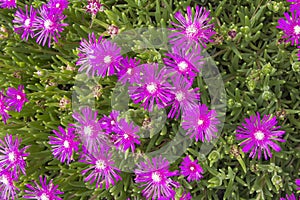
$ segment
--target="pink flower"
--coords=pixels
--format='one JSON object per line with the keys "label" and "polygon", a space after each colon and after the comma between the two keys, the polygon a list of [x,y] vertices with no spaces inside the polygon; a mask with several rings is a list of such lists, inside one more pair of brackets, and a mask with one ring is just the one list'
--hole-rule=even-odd
{"label": "pink flower", "polygon": [[60,162],[65,162],[66,159],[68,165],[72,159],[73,161],[73,152],[76,151],[74,152],[78,151],[78,146],[79,144],[80,143],[75,140],[75,133],[74,135],[75,128],[68,127],[67,132],[60,126],[58,127],[59,131],[53,130],[53,131],[56,136],[57,137],[49,136],[49,144],[52,145],[52,152],[54,156],[60,160]]}
{"label": "pink flower", "polygon": [[0,0],[0,7],[2,8],[6,8],[10,9],[15,8],[17,7],[16,2],[16,0]]}
{"label": "pink flower", "polygon": [[240,144],[243,148],[243,152],[247,152],[251,151],[250,156],[253,159],[258,153],[258,160],[261,156],[262,151],[266,160],[272,157],[272,153],[271,152],[270,147],[276,151],[279,152],[281,149],[279,145],[274,142],[276,141],[281,142],[285,142],[285,140],[280,138],[285,134],[285,131],[278,130],[281,126],[276,126],[277,122],[275,117],[270,118],[270,115],[264,115],[262,120],[260,119],[260,115],[257,111],[257,116],[251,116],[245,119],[246,123],[242,123],[242,126],[237,127],[236,133],[237,132],[236,136],[237,140],[244,140]]}
{"label": "pink flower", "polygon": [[201,179],[203,177],[202,174],[204,172],[201,166],[199,165],[197,160],[193,161],[191,160],[189,156],[186,156],[183,160],[180,166],[179,167],[181,170],[181,174],[186,177],[189,182],[193,181],[197,181]]}
{"label": "pink flower", "polygon": [[210,12],[203,7],[199,7],[197,4],[194,16],[192,14],[191,8],[189,5],[187,8],[187,14],[186,18],[181,12],[176,12],[174,16],[180,24],[172,22],[170,23],[176,28],[170,28],[176,32],[170,34],[170,39],[171,37],[170,43],[176,46],[183,46],[187,47],[194,46],[199,42],[205,49],[206,47],[206,43],[214,41],[210,38],[216,33],[213,30],[214,24],[209,24],[211,19],[209,16]]}
{"label": "pink flower", "polygon": [[16,190],[20,191],[19,189],[15,187],[14,182],[15,181],[17,181],[18,177],[13,175],[11,171],[0,169],[0,198],[3,200],[10,200],[10,199],[14,200],[16,196],[17,195]]}
{"label": "pink flower", "polygon": [[140,67],[138,67],[140,61],[138,61],[134,58],[130,58],[126,57],[127,58],[123,58],[120,62],[120,70],[118,74],[120,82],[125,85],[128,81],[131,84],[139,82],[140,78]]}
{"label": "pink flower", "polygon": [[28,102],[28,100],[24,91],[24,86],[19,84],[18,89],[17,89],[9,87],[7,90],[7,103],[9,107],[13,108],[17,111],[19,112],[21,111],[23,106],[25,102]]}
{"label": "pink flower", "polygon": [[147,159],[146,162],[142,162],[137,165],[137,169],[134,171],[136,175],[135,182],[137,183],[141,183],[141,187],[144,187],[142,193],[145,198],[155,200],[156,198],[161,199],[173,199],[175,195],[175,192],[172,187],[179,187],[179,183],[173,181],[170,177],[178,175],[178,171],[172,171],[174,172],[169,171],[169,162],[161,156],[157,158],[152,158],[152,160]]}
{"label": "pink flower", "polygon": [[280,24],[275,28],[282,29],[284,33],[283,39],[284,38],[286,42],[292,41],[291,42],[291,44],[294,45],[298,45],[300,36],[300,11],[296,11],[291,13],[291,17],[287,12],[283,14],[285,15],[286,20],[282,19],[282,18],[278,20],[278,24]]}
{"label": "pink flower", "polygon": [[296,179],[295,182],[297,186],[297,190],[300,190],[300,179]]}
{"label": "pink flower", "polygon": [[205,141],[210,142],[212,139],[217,137],[216,134],[218,131],[216,125],[220,123],[220,121],[216,118],[217,114],[215,110],[211,110],[209,111],[207,106],[204,104],[200,104],[197,109],[193,110],[188,110],[188,111],[184,113],[183,117],[182,128],[187,131],[186,135],[190,135],[191,138],[195,138],[197,142],[199,139],[203,142]]}
{"label": "pink flower", "polygon": [[4,123],[6,124],[7,119],[10,118],[10,115],[8,115],[9,106],[7,104],[7,99],[6,97],[3,93],[3,91],[0,91],[0,114]]}
{"label": "pink flower", "polygon": [[37,199],[42,200],[46,199],[51,200],[63,200],[57,195],[60,195],[64,193],[59,190],[58,189],[58,185],[54,185],[53,182],[53,180],[50,180],[49,184],[47,186],[47,178],[45,177],[40,176],[40,180],[41,186],[37,184],[37,183],[34,179],[33,183],[35,184],[35,187],[30,184],[26,184],[26,187],[29,189],[24,191],[26,193],[23,197],[23,198],[28,199]]}

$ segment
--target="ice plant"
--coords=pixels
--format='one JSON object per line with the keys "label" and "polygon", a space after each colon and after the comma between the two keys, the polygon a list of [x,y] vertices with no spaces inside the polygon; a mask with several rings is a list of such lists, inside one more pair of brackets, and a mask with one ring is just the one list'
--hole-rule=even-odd
{"label": "ice plant", "polygon": [[181,165],[179,167],[181,171],[181,174],[186,177],[189,182],[193,181],[197,181],[201,179],[203,177],[202,174],[204,172],[201,166],[199,165],[197,160],[192,161],[189,156],[186,156],[181,163]]}
{"label": "ice plant", "polygon": [[52,184],[54,183],[53,182],[52,178],[47,186],[47,178],[45,177],[40,176],[39,178],[40,180],[40,184],[42,185],[37,184],[37,183],[35,180],[33,181],[34,185],[33,187],[31,184],[26,184],[26,187],[29,188],[24,190],[25,194],[22,198],[29,199],[48,200],[63,200],[58,195],[64,194],[57,188],[60,186]]}
{"label": "ice plant", "polygon": [[196,92],[200,89],[198,88],[194,89],[190,88],[192,87],[192,82],[188,81],[187,79],[180,75],[175,75],[171,77],[172,82],[174,87],[171,91],[173,93],[174,97],[170,104],[171,105],[172,105],[171,109],[168,115],[169,118],[174,118],[172,117],[178,118],[180,113],[186,113],[187,111],[197,109],[199,100],[200,100],[200,96],[201,95]]}
{"label": "ice plant", "polygon": [[108,144],[108,139],[105,132],[102,129],[97,119],[98,113],[97,111],[93,111],[91,108],[87,107],[83,107],[82,109],[81,107],[81,114],[77,112],[74,112],[72,116],[78,123],[75,124],[76,130],[85,148],[89,151],[93,151],[98,148],[99,144],[100,145]]}
{"label": "ice plant", "polygon": [[116,146],[124,151],[126,151],[130,147],[133,153],[135,149],[135,144],[140,144],[139,137],[137,134],[139,131],[139,127],[135,126],[134,126],[133,122],[131,123],[127,123],[125,119],[121,119],[118,124],[119,128],[119,129],[114,136],[114,143]]}
{"label": "ice plant", "polygon": [[93,154],[89,153],[83,154],[79,162],[82,162],[90,165],[87,169],[83,170],[82,173],[83,175],[88,174],[84,181],[88,182],[89,181],[92,185],[95,181],[96,183],[96,188],[100,187],[101,189],[104,183],[107,190],[112,184],[112,186],[122,179],[119,175],[120,171],[119,169],[113,166],[114,165],[114,161],[112,159],[112,155],[113,154],[109,153],[109,149],[104,146],[100,146],[98,149],[93,152]]}
{"label": "ice plant", "polygon": [[135,85],[129,87],[129,92],[130,96],[134,103],[138,103],[142,102],[141,106],[142,106],[149,111],[153,111],[155,101],[159,109],[166,107],[171,100],[172,100],[173,96],[171,92],[171,85],[167,82],[168,74],[164,68],[159,70],[157,62],[151,64],[145,64],[141,65],[141,73],[143,74],[139,83]]}
{"label": "ice plant", "polygon": [[23,140],[19,139],[18,140],[18,136],[14,141],[12,135],[7,134],[4,140],[0,139],[0,168],[5,169],[9,169],[13,172],[13,176],[18,176],[19,174],[20,169],[25,176],[25,170],[26,164],[25,159],[30,154],[25,152],[29,147],[30,146],[26,146],[21,149],[19,149],[21,141]]}
{"label": "ice plant", "polygon": [[195,138],[196,142],[200,139],[203,143],[205,141],[210,142],[212,139],[217,137],[216,133],[218,132],[216,125],[220,123],[220,121],[216,118],[217,114],[215,110],[208,110],[208,108],[205,104],[201,104],[194,110],[189,110],[185,113],[184,113],[182,117],[183,121],[182,124],[182,128],[187,131],[186,135],[190,135],[191,138]]}
{"label": "ice plant", "polygon": [[174,181],[169,177],[177,176],[179,171],[172,171],[174,172],[169,171],[169,162],[161,156],[152,158],[152,160],[148,159],[144,162],[139,163],[136,170],[134,170],[136,176],[135,181],[137,183],[141,183],[140,187],[144,187],[142,193],[145,198],[155,200],[157,197],[158,199],[163,198],[173,199],[175,195],[175,191],[174,191],[173,187],[179,187],[179,183]]}
{"label": "ice plant", "polygon": [[6,8],[10,9],[15,8],[17,7],[16,2],[16,0],[0,0],[0,7],[2,8]]}
{"label": "ice plant", "polygon": [[13,21],[14,25],[14,29],[16,33],[21,34],[21,37],[22,39],[27,41],[29,36],[32,38],[34,37],[33,25],[35,21],[36,17],[36,10],[31,6],[30,5],[30,10],[29,12],[28,7],[29,6],[25,5],[25,12],[20,8],[16,11],[14,20]]}
{"label": "ice plant", "polygon": [[179,200],[191,200],[192,198],[191,194],[188,192],[184,192],[180,198]]}
{"label": "ice plant", "polygon": [[206,49],[206,43],[214,41],[210,38],[216,33],[213,30],[214,25],[209,23],[211,19],[209,16],[210,12],[203,7],[199,7],[198,4],[195,9],[195,15],[192,14],[192,10],[190,6],[187,7],[187,15],[186,17],[179,11],[175,13],[174,17],[179,23],[179,24],[172,22],[170,23],[176,28],[171,28],[174,32],[169,35],[169,38],[171,38],[170,43],[176,46],[193,46],[199,43]]}
{"label": "ice plant", "polygon": [[131,58],[125,57],[127,58],[123,58],[120,62],[120,70],[118,73],[119,81],[123,84],[125,85],[128,81],[131,84],[139,82],[140,78],[140,67],[138,67],[140,61],[135,59],[136,58]]}
{"label": "ice plant", "polygon": [[117,132],[119,130],[118,123],[118,118],[120,114],[120,111],[112,110],[109,116],[104,115],[99,121],[99,123],[102,129],[104,129],[107,134],[114,132]]}
{"label": "ice plant", "polygon": [[290,5],[290,11],[292,12],[296,11],[300,11],[300,0],[287,0],[287,2],[291,2],[294,3]]}
{"label": "ice plant", "polygon": [[99,11],[103,11],[103,6],[104,5],[100,4],[99,0],[88,0],[88,5],[86,7],[86,11],[90,13],[95,16]]}
{"label": "ice plant", "polygon": [[17,177],[13,175],[10,171],[6,170],[0,169],[0,198],[3,200],[7,200],[11,199],[14,200],[17,194],[16,191],[17,189],[19,192],[19,189],[15,187],[14,182],[15,181],[17,181]]}
{"label": "ice plant", "polygon": [[279,19],[277,28],[282,30],[284,34],[283,37],[285,40],[285,42],[287,42],[291,41],[291,44],[294,45],[298,45],[300,36],[300,12],[298,11],[291,13],[291,17],[286,11],[284,14],[286,20],[282,18]]}
{"label": "ice plant", "polygon": [[24,102],[28,102],[28,98],[27,100],[25,92],[24,90],[24,86],[19,84],[18,89],[17,89],[10,87],[8,88],[6,93],[7,97],[7,103],[11,110],[12,108],[19,112],[21,111],[23,106],[26,103]]}
{"label": "ice plant", "polygon": [[48,1],[47,6],[51,12],[55,13],[56,14],[62,14],[63,11],[67,8],[69,3],[68,0],[49,0],[49,3]]}
{"label": "ice plant", "polygon": [[7,100],[6,96],[3,93],[3,91],[0,91],[0,114],[4,123],[6,124],[8,118],[10,118],[10,115],[6,112],[8,112],[9,108],[7,104]]}
{"label": "ice plant", "polygon": [[296,179],[295,182],[297,186],[297,190],[300,190],[300,179]]}
{"label": "ice plant", "polygon": [[286,196],[284,199],[283,197],[279,199],[282,200],[297,200],[296,196],[292,193],[291,195],[286,194]]}
{"label": "ice plant", "polygon": [[199,75],[198,74],[204,63],[201,59],[203,59],[203,56],[201,56],[201,50],[199,46],[198,47],[194,46],[193,49],[182,48],[178,47],[173,47],[171,52],[167,53],[166,56],[170,58],[163,58],[163,60],[169,72],[170,73],[175,72],[185,77],[192,82],[195,77]]}
{"label": "ice plant", "polygon": [[121,58],[122,59],[123,58],[121,54],[121,49],[117,44],[106,39],[103,39],[101,43],[96,47],[98,47],[96,51],[98,52],[96,60],[97,60],[97,63],[95,67],[98,71],[98,75],[102,77],[108,76],[115,75],[115,73],[119,71]]}
{"label": "ice plant", "polygon": [[272,153],[271,152],[270,147],[276,151],[279,152],[281,149],[279,145],[274,142],[276,141],[281,142],[285,142],[285,140],[280,138],[285,134],[285,131],[278,130],[281,126],[276,126],[277,122],[275,117],[270,117],[270,115],[264,115],[261,121],[260,114],[257,112],[257,116],[253,115],[245,119],[246,123],[242,123],[242,126],[238,126],[236,132],[237,132],[236,137],[237,140],[244,140],[239,144],[243,147],[242,151],[246,153],[250,151],[250,157],[253,158],[258,154],[258,159],[260,159],[263,151],[265,160],[272,157]]}
{"label": "ice plant", "polygon": [[78,55],[79,57],[78,61],[76,63],[77,66],[80,66],[79,71],[80,72],[85,71],[88,76],[92,75],[94,77],[97,71],[96,67],[98,63],[98,55],[99,53],[97,49],[100,44],[101,44],[102,39],[101,35],[97,40],[94,33],[92,33],[88,35],[89,40],[84,39],[80,42],[79,53]]}
{"label": "ice plant", "polygon": [[66,159],[68,165],[72,159],[73,161],[73,152],[77,152],[79,143],[80,142],[76,141],[75,134],[74,135],[75,128],[71,127],[68,127],[66,132],[60,125],[58,128],[59,131],[53,130],[53,131],[56,136],[57,137],[49,136],[49,144],[52,145],[52,152],[54,156],[60,160],[60,162],[65,162]]}
{"label": "ice plant", "polygon": [[46,5],[42,5],[39,11],[40,16],[37,17],[35,22],[33,26],[33,30],[38,32],[33,36],[37,37],[36,42],[39,44],[45,45],[48,40],[48,46],[50,49],[52,39],[57,43],[60,36],[60,32],[62,32],[63,31],[65,26],[69,26],[67,25],[69,24],[61,22],[67,17],[62,14],[58,13],[57,13],[51,9]]}

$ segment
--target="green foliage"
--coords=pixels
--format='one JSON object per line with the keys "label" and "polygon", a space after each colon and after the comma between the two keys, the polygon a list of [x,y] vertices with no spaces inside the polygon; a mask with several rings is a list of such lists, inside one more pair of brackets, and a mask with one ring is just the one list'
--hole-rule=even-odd
{"label": "green foliage", "polygon": [[[84,9],[86,1],[70,0],[70,7],[64,12],[67,16],[66,21],[69,25],[63,33],[58,43],[49,48],[40,46],[32,38],[27,42],[21,41],[20,36],[14,33],[12,21],[14,10],[0,9],[0,25],[2,29],[0,43],[0,83],[2,90],[23,84],[29,101],[20,113],[12,112],[7,125],[0,123],[0,135],[2,139],[8,133],[23,138],[22,145],[32,145],[29,149],[30,155],[27,160],[27,176],[22,176],[17,184],[22,191],[33,178],[37,180],[39,175],[46,175],[54,180],[64,192],[63,199],[113,199],[124,200],[131,196],[142,200],[141,191],[133,181],[134,177],[132,173],[122,173],[123,181],[108,189],[95,189],[95,185],[84,182],[80,172],[88,166],[77,162],[66,165],[53,158],[47,136],[53,135],[52,130],[61,125],[66,127],[69,123],[73,123],[71,102],[72,92],[76,91],[83,100],[97,98],[95,107],[99,110],[100,115],[109,114],[112,109],[110,104],[117,77],[108,77],[96,80],[97,86],[87,85],[91,91],[97,92],[86,97],[74,83],[84,81],[77,73],[76,62],[80,40],[92,32],[98,35],[108,36],[107,27],[113,23],[123,31],[143,27],[169,27],[175,12],[185,9],[187,5],[201,5],[210,9],[216,31],[215,42],[209,45],[207,50],[216,62],[224,81],[227,97],[227,110],[225,124],[220,137],[208,155],[203,155],[199,153],[202,142],[193,142],[186,153],[199,161],[205,172],[202,181],[189,183],[182,177],[177,178],[183,187],[190,191],[194,199],[276,199],[294,191],[296,187],[294,180],[299,177],[300,157],[300,97],[299,93],[300,75],[300,64],[297,60],[295,47],[279,42],[283,33],[276,28],[278,20],[289,7],[285,1],[255,0],[197,0],[193,1],[165,0],[112,0],[104,2],[106,10],[93,18]],[[280,144],[282,151],[274,154],[273,158],[269,160],[250,159],[242,151],[235,139],[235,131],[240,122],[256,112],[277,116],[279,124],[285,132],[286,143]],[[150,139],[143,139],[139,149],[144,152],[157,150],[175,136],[180,122],[173,120],[160,127],[160,134],[151,133]],[[134,55],[146,61],[160,61],[166,51],[159,49],[150,49],[137,50],[141,44],[137,42],[127,55]],[[130,104],[129,118],[140,125],[146,122],[150,115],[137,106]],[[202,80],[199,78],[203,102],[209,102],[209,96]],[[26,2],[38,7],[44,2],[36,0]],[[171,165],[171,169],[178,169],[181,158]],[[236,31],[236,37],[232,38],[229,34],[230,31]],[[177,197],[183,192],[183,188],[177,188]],[[17,5],[25,6],[20,0]]]}

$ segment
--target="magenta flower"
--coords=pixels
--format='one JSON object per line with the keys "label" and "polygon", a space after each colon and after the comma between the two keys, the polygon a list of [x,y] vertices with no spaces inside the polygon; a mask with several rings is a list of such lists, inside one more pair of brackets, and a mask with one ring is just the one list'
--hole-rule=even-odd
{"label": "magenta flower", "polygon": [[200,55],[201,51],[200,47],[195,47],[191,50],[190,50],[186,48],[173,47],[171,52],[170,52],[165,55],[169,57],[170,58],[163,58],[163,60],[169,72],[169,73],[176,72],[182,75],[192,82],[193,82],[193,80],[198,74],[204,63],[204,62],[200,60],[204,57]]}
{"label": "magenta flower", "polygon": [[121,52],[121,48],[117,46],[117,44],[110,41],[111,40],[103,39],[100,45],[98,45],[96,50],[97,52],[97,57],[94,59],[98,61],[97,62],[95,66],[98,72],[98,75],[102,77],[114,75],[116,71],[117,73],[120,69],[120,62],[122,58]]}
{"label": "magenta flower", "polygon": [[139,83],[135,86],[129,86],[129,92],[130,96],[134,103],[142,102],[142,105],[146,111],[147,108],[151,112],[154,106],[155,101],[159,109],[166,107],[171,100],[172,100],[173,96],[171,92],[171,86],[167,80],[167,74],[165,69],[159,70],[157,62],[152,64],[145,64],[141,65],[141,72],[143,75]]}
{"label": "magenta flower", "polygon": [[210,38],[216,33],[213,30],[214,24],[209,24],[211,19],[209,16],[210,12],[205,9],[206,8],[196,6],[194,17],[192,14],[191,8],[189,5],[187,8],[187,15],[186,17],[180,12],[175,13],[174,17],[176,18],[179,24],[172,22],[170,23],[176,27],[169,29],[176,31],[168,36],[171,38],[170,43],[176,46],[182,46],[182,44],[189,46],[194,46],[199,42],[206,49],[206,43],[214,41]]}
{"label": "magenta flower", "polygon": [[171,77],[171,79],[174,86],[174,87],[171,92],[174,94],[174,98],[170,104],[172,107],[168,115],[169,118],[173,118],[175,116],[176,119],[178,119],[181,110],[181,113],[185,113],[190,110],[194,110],[197,109],[199,100],[200,100],[200,96],[201,95],[196,92],[200,89],[198,88],[194,89],[190,88],[192,87],[192,82],[190,82],[182,76],[180,75],[175,75]]}
{"label": "magenta flower", "polygon": [[108,142],[107,133],[104,132],[100,125],[100,124],[97,119],[98,112],[97,111],[93,112],[91,108],[87,107],[85,107],[81,109],[81,111],[82,115],[75,111],[73,115],[72,115],[75,120],[77,120],[78,124],[75,124],[75,126],[84,146],[87,150],[92,152],[93,151],[98,148],[100,144],[104,145],[105,143],[107,146]]}
{"label": "magenta flower", "polygon": [[286,198],[282,198],[284,197],[280,198],[280,200],[297,200],[296,196],[292,193],[291,195],[286,194]]}
{"label": "magenta flower", "polygon": [[74,135],[75,128],[68,127],[67,132],[60,126],[58,127],[59,131],[53,130],[53,131],[56,136],[57,137],[49,136],[49,144],[52,145],[52,152],[54,156],[60,160],[60,162],[65,162],[66,159],[68,165],[72,159],[73,161],[73,153],[74,151],[77,152],[79,143],[75,139],[75,133]]}
{"label": "magenta flower", "polygon": [[9,107],[13,108],[17,111],[19,112],[21,111],[23,106],[25,102],[28,102],[28,98],[27,100],[26,95],[24,90],[24,86],[19,84],[18,89],[17,89],[10,87],[7,90],[7,103]]}
{"label": "magenta flower", "polygon": [[34,180],[33,183],[36,185],[34,186],[30,185],[32,184],[26,184],[26,187],[29,189],[24,191],[26,193],[23,197],[23,198],[28,199],[51,200],[63,200],[57,195],[60,195],[64,193],[57,189],[60,186],[52,184],[54,183],[53,182],[52,178],[47,186],[47,178],[45,177],[40,176],[40,180],[41,186]]}
{"label": "magenta flower", "polygon": [[140,78],[140,67],[138,67],[140,61],[138,61],[134,58],[130,58],[126,57],[120,61],[120,70],[118,74],[120,82],[125,85],[127,82],[127,81],[131,84],[139,82]]}
{"label": "magenta flower", "polygon": [[14,200],[16,196],[17,195],[16,190],[20,191],[19,189],[15,187],[14,182],[15,181],[17,181],[17,177],[13,175],[10,171],[6,170],[1,170],[0,168],[0,196],[2,200],[10,200],[10,199]]}
{"label": "magenta flower", "polygon": [[264,115],[262,120],[260,119],[260,115],[257,111],[257,116],[251,116],[245,119],[246,123],[242,123],[242,127],[238,126],[236,132],[237,132],[236,136],[237,140],[245,140],[239,144],[243,147],[242,151],[246,153],[251,151],[250,156],[252,158],[254,158],[258,152],[258,159],[260,159],[262,151],[264,152],[264,156],[266,160],[270,157],[273,157],[271,152],[270,147],[276,151],[279,152],[281,149],[279,145],[275,143],[275,141],[282,142],[286,141],[280,137],[286,132],[278,130],[281,126],[276,126],[277,122],[275,117],[270,118],[270,115]]}
{"label": "magenta flower", "polygon": [[174,172],[169,171],[169,162],[161,156],[157,158],[147,159],[146,162],[142,162],[137,165],[137,169],[133,171],[136,173],[135,183],[143,183],[139,186],[144,187],[142,192],[143,196],[147,199],[151,199],[153,200],[162,198],[166,198],[173,199],[175,195],[175,192],[172,187],[179,187],[179,183],[173,181],[170,177],[178,175],[178,171],[172,171]]}
{"label": "magenta flower", "polygon": [[296,179],[295,182],[298,187],[297,186],[297,190],[300,190],[300,179]]}
{"label": "magenta flower", "polygon": [[62,14],[55,13],[53,10],[49,9],[46,5],[42,5],[40,9],[39,10],[40,17],[37,17],[37,18],[33,26],[34,31],[39,31],[33,36],[38,36],[36,42],[40,45],[42,42],[42,46],[44,46],[48,39],[48,47],[50,48],[52,38],[57,44],[60,33],[64,30],[63,26],[68,26],[68,24],[61,22],[67,17]]}
{"label": "magenta flower", "polygon": [[11,169],[13,173],[14,177],[19,175],[19,171],[20,169],[25,176],[25,169],[26,165],[25,158],[30,154],[24,152],[31,146],[26,146],[20,150],[19,147],[22,140],[17,137],[15,138],[17,139],[13,140],[12,135],[7,134],[5,138],[4,137],[5,143],[4,141],[0,139],[0,168],[5,169]]}
{"label": "magenta flower", "polygon": [[88,0],[88,5],[86,7],[86,11],[92,14],[92,15],[96,15],[99,11],[103,11],[103,5],[101,4],[100,3],[98,0]]}
{"label": "magenta flower", "polygon": [[112,155],[105,146],[100,146],[100,148],[99,148],[91,154],[90,153],[84,154],[79,162],[82,162],[91,165],[90,167],[82,171],[83,176],[84,175],[88,173],[89,173],[87,177],[83,180],[87,182],[89,181],[91,185],[93,183],[96,181],[96,188],[100,187],[101,189],[104,183],[107,190],[112,184],[112,186],[122,179],[119,175],[120,171],[119,169],[113,166],[115,162],[111,159]]}
{"label": "magenta flower", "polygon": [[99,53],[97,49],[97,48],[101,43],[102,39],[101,35],[97,40],[94,33],[88,34],[89,40],[88,42],[85,38],[81,40],[79,49],[80,53],[78,54],[79,58],[75,65],[80,65],[79,72],[84,71],[86,71],[86,74],[94,76],[97,71],[96,66],[98,65],[98,61]]}
{"label": "magenta flower", "polygon": [[6,97],[3,93],[3,91],[0,91],[0,114],[4,123],[6,124],[8,118],[10,118],[10,114],[9,116],[8,113],[7,113],[9,109],[8,105],[7,104],[7,99]]}
{"label": "magenta flower", "polygon": [[287,0],[287,2],[292,2],[294,3],[290,5],[290,11],[292,12],[296,11],[300,11],[300,0]]}
{"label": "magenta flower", "polygon": [[294,45],[294,44],[298,45],[300,36],[300,20],[299,15],[300,17],[300,12],[296,11],[298,12],[293,12],[292,11],[291,16],[286,12],[284,14],[286,20],[282,19],[282,18],[278,20],[278,22],[279,26],[275,27],[283,30],[284,34],[283,38],[284,38],[286,42],[292,41],[291,42],[291,44]]}
{"label": "magenta flower", "polygon": [[133,153],[135,149],[135,144],[136,144],[140,145],[139,136],[135,133],[138,133],[140,128],[133,125],[135,124],[131,123],[130,124],[125,121],[125,119],[121,119],[119,123],[118,122],[119,129],[120,130],[116,132],[116,135],[114,135],[114,139],[116,147],[120,148],[124,151],[126,151],[130,147]]}
{"label": "magenta flower", "polygon": [[0,7],[2,8],[6,8],[10,9],[15,8],[17,7],[16,2],[16,0],[0,0]]}
{"label": "magenta flower", "polygon": [[191,192],[184,192],[180,198],[179,200],[191,200],[192,198],[191,194],[189,193]]}
{"label": "magenta flower", "polygon": [[118,118],[121,112],[113,110],[112,111],[109,116],[104,115],[99,121],[101,128],[104,129],[107,134],[114,132],[115,132],[119,131],[118,122]]}
{"label": "magenta flower", "polygon": [[13,23],[15,23],[14,27],[14,31],[19,34],[21,34],[21,37],[24,41],[24,38],[27,42],[29,35],[32,39],[34,36],[33,25],[35,21],[36,15],[36,11],[31,5],[30,7],[30,11],[28,11],[28,7],[29,6],[25,5],[25,14],[21,8],[18,9],[15,14],[15,19],[14,17]]}
{"label": "magenta flower", "polygon": [[181,170],[181,174],[186,177],[189,182],[193,181],[197,181],[201,179],[203,177],[202,174],[204,172],[201,166],[199,165],[197,160],[192,161],[189,156],[186,156],[183,160],[180,166],[179,167]]}
{"label": "magenta flower", "polygon": [[185,113],[183,115],[182,129],[187,130],[187,135],[190,135],[191,138],[195,137],[196,141],[200,140],[199,139],[203,142],[205,141],[210,142],[212,139],[217,137],[216,134],[218,131],[216,125],[220,123],[220,121],[216,118],[217,114],[215,110],[211,110],[209,111],[207,106],[204,104],[200,104],[196,110],[189,110]]}
{"label": "magenta flower", "polygon": [[51,11],[52,12],[56,14],[62,14],[63,11],[67,8],[69,3],[68,0],[49,0],[49,3],[48,1],[47,6]]}

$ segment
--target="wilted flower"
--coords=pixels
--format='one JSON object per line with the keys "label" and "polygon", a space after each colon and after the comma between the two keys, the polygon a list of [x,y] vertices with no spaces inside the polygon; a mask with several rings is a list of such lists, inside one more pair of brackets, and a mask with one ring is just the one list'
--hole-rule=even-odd
{"label": "wilted flower", "polygon": [[53,184],[53,180],[50,180],[49,184],[47,186],[47,178],[45,177],[40,176],[40,178],[41,187],[34,179],[33,183],[36,185],[34,186],[30,185],[32,184],[26,184],[26,187],[29,188],[24,190],[25,194],[22,198],[29,199],[48,200],[63,200],[57,195],[60,195],[64,193],[57,189],[59,186]]}
{"label": "wilted flower", "polygon": [[69,127],[68,126],[67,132],[60,126],[58,127],[59,131],[53,130],[53,131],[56,136],[57,137],[49,136],[49,144],[52,145],[52,152],[54,156],[60,160],[60,162],[65,162],[66,159],[68,165],[72,159],[73,161],[73,151],[77,152],[79,143],[75,139],[75,133],[74,135],[75,128]]}
{"label": "wilted flower", "polygon": [[179,183],[173,181],[170,177],[178,175],[178,171],[172,171],[174,172],[169,171],[169,162],[161,156],[157,158],[147,159],[146,162],[142,162],[137,165],[137,169],[133,171],[136,173],[135,183],[142,183],[140,187],[144,187],[142,193],[145,198],[155,200],[156,198],[161,199],[173,199],[175,195],[175,192],[172,187],[179,187]]}
{"label": "wilted flower", "polygon": [[253,159],[258,153],[258,159],[261,159],[261,154],[263,151],[265,159],[268,159],[268,157],[273,157],[271,152],[270,147],[276,151],[279,152],[281,149],[279,145],[275,143],[275,141],[282,142],[286,141],[280,137],[286,132],[278,130],[281,126],[276,126],[277,122],[275,117],[270,118],[270,115],[264,115],[262,121],[260,118],[260,114],[255,115],[245,119],[246,123],[242,123],[242,127],[238,126],[236,132],[237,132],[236,136],[237,140],[245,140],[239,144],[243,147],[243,152],[247,152],[251,151],[250,156]]}
{"label": "wilted flower", "polygon": [[189,5],[187,8],[187,14],[186,18],[181,12],[176,12],[174,16],[177,20],[179,24],[172,22],[170,23],[176,27],[170,29],[175,31],[168,36],[171,38],[170,43],[176,46],[181,46],[185,45],[187,47],[196,45],[199,42],[206,49],[206,43],[214,41],[210,38],[216,33],[213,30],[214,24],[209,24],[211,19],[209,16],[210,12],[203,7],[199,7],[197,4],[194,16],[192,14],[191,8]]}
{"label": "wilted flower", "polygon": [[203,142],[206,141],[210,142],[212,139],[217,137],[216,134],[218,131],[216,125],[220,123],[220,121],[216,118],[217,114],[215,110],[211,110],[209,111],[207,106],[204,104],[200,104],[197,109],[193,110],[189,110],[183,114],[182,119],[183,117],[182,128],[187,131],[186,135],[190,135],[191,138],[195,138],[197,142],[199,139]]}

